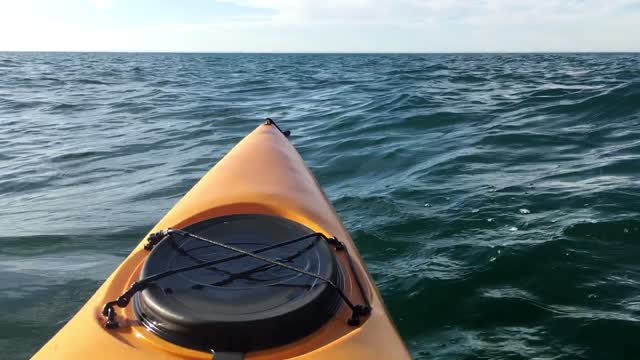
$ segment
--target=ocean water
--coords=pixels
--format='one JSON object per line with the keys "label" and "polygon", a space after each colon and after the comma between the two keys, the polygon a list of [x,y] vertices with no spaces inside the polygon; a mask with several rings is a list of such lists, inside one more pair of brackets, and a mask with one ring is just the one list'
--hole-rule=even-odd
{"label": "ocean water", "polygon": [[407,345],[416,359],[634,359],[640,356],[640,54],[491,54],[385,55],[0,53],[0,342],[4,359],[28,358],[72,316],[150,228],[229,149],[268,115],[293,132],[291,139],[318,178],[356,242]]}

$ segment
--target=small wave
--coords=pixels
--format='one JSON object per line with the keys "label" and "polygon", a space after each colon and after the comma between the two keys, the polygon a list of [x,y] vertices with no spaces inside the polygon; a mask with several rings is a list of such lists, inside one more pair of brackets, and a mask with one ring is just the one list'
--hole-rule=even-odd
{"label": "small wave", "polygon": [[45,188],[52,186],[51,181],[55,179],[55,175],[43,175],[41,176],[35,176],[28,178],[24,176],[20,178],[16,179],[5,179],[3,182],[0,178],[0,194],[22,194],[28,192],[32,192],[36,190]]}
{"label": "small wave", "polygon": [[76,84],[89,85],[112,85],[112,83],[104,81],[92,79],[73,79],[72,82]]}
{"label": "small wave", "polygon": [[579,93],[587,89],[581,87],[577,88],[555,87],[550,87],[552,88],[547,88],[539,90],[536,90],[526,95],[527,97],[532,98],[540,98],[544,99],[551,98],[563,98],[567,96],[572,94]]}
{"label": "small wave", "polygon": [[112,153],[108,152],[102,151],[81,151],[79,152],[67,153],[53,157],[51,161],[55,163],[68,162],[66,161],[84,160],[90,158],[94,159],[96,158],[108,156]]}
{"label": "small wave", "polygon": [[55,86],[56,85],[62,85],[66,84],[66,81],[63,80],[58,78],[50,77],[40,77],[42,78],[38,79],[40,81],[49,82],[49,85]]}
{"label": "small wave", "polygon": [[83,107],[84,105],[79,104],[61,103],[60,104],[56,104],[51,106],[47,109],[48,111],[57,112],[62,112],[70,110],[74,110]]}
{"label": "small wave", "polygon": [[487,78],[479,76],[467,74],[468,75],[463,75],[457,76],[450,78],[451,83],[466,84],[478,84],[490,81]]}
{"label": "small wave", "polygon": [[31,109],[35,109],[51,104],[45,101],[18,100],[10,99],[4,99],[0,98],[0,105],[6,106],[9,109],[15,111],[27,110]]}
{"label": "small wave", "polygon": [[454,126],[459,123],[469,121],[469,119],[457,113],[446,111],[440,111],[422,115],[413,115],[406,118],[397,124],[393,124],[393,126],[415,130],[425,130],[447,126]]}
{"label": "small wave", "polygon": [[604,221],[597,221],[573,224],[565,228],[563,232],[567,237],[579,239],[586,239],[606,241],[632,241],[636,239],[640,236],[640,220],[630,219],[628,220]]}
{"label": "small wave", "polygon": [[35,257],[24,257],[9,259],[5,258],[0,260],[0,267],[4,271],[27,274],[50,279],[56,279],[59,281],[67,281],[71,278],[77,278],[97,280],[103,280],[118,262],[123,259],[119,256],[110,256],[103,254],[96,254],[80,253],[78,254],[69,253],[62,255],[47,255]]}
{"label": "small wave", "polygon": [[508,287],[506,288],[496,288],[484,289],[482,292],[482,296],[490,298],[497,298],[495,299],[504,298],[508,298],[519,299],[527,301],[535,301],[537,300],[535,296],[527,291],[522,289]]}
{"label": "small wave", "polygon": [[153,87],[162,86],[166,86],[170,85],[174,83],[174,81],[166,79],[162,79],[164,80],[157,80],[148,84],[148,86]]}
{"label": "small wave", "polygon": [[602,91],[598,94],[590,96],[585,99],[571,101],[564,104],[553,105],[543,109],[547,113],[582,114],[589,114],[592,119],[600,118],[605,119],[609,119],[612,117],[618,117],[637,113],[640,102],[640,82],[630,82]]}
{"label": "small wave", "polygon": [[396,69],[386,72],[385,74],[390,76],[407,75],[419,75],[430,74],[441,71],[446,70],[450,68],[443,64],[434,64],[426,66],[410,69]]}
{"label": "small wave", "polygon": [[9,59],[0,59],[0,68],[16,68],[20,66],[20,63],[16,61]]}
{"label": "small wave", "polygon": [[259,87],[267,85],[269,85],[269,81],[262,79],[248,79],[246,80],[242,80],[238,81],[230,82],[226,85],[227,88],[232,89],[236,88],[244,89],[248,87]]}
{"label": "small wave", "polygon": [[399,277],[424,278],[434,280],[459,280],[467,277],[472,274],[475,268],[459,260],[455,260],[443,255],[422,256],[418,257],[413,255],[409,257],[398,258],[391,262],[389,270],[384,273]]}
{"label": "small wave", "polygon": [[476,142],[477,146],[493,147],[500,148],[505,147],[513,149],[517,148],[522,149],[534,149],[542,147],[566,146],[572,142],[567,138],[560,135],[550,133],[526,131],[522,132],[504,131],[503,132],[485,135]]}
{"label": "small wave", "polygon": [[390,111],[414,108],[416,106],[423,106],[429,104],[429,100],[425,97],[406,93],[395,94],[393,97],[388,97],[382,101],[371,102],[371,105],[374,105],[366,110],[373,113],[382,112],[390,112]]}
{"label": "small wave", "polygon": [[230,94],[236,94],[234,95],[243,94],[249,94],[257,96],[263,94],[274,93],[279,91],[283,88],[279,85],[269,85],[271,86],[251,87],[245,87],[240,89],[230,90],[227,92]]}
{"label": "small wave", "polygon": [[147,201],[155,199],[160,199],[173,198],[178,197],[183,194],[191,188],[197,181],[197,179],[193,179],[189,177],[184,177],[169,185],[162,188],[158,188],[148,191],[134,194],[130,197],[130,201],[134,202],[138,202]]}

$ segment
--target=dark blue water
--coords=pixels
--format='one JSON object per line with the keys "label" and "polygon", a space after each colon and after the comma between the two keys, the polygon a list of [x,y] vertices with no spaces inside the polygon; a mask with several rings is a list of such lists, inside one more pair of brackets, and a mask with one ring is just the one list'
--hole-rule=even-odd
{"label": "dark blue water", "polygon": [[0,53],[0,328],[0,347],[8,358],[28,358],[71,317],[157,220],[229,149],[268,115],[293,132],[292,140],[319,179],[357,243],[410,350],[417,359],[613,359],[638,358],[640,322],[640,54],[359,55],[75,54],[55,53]]}

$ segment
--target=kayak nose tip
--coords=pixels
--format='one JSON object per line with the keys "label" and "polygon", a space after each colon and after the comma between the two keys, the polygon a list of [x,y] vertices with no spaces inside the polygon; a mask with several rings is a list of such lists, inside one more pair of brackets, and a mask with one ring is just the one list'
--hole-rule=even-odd
{"label": "kayak nose tip", "polygon": [[274,120],[270,118],[266,118],[265,125],[270,126],[268,125],[272,125],[274,126],[287,138],[291,135],[291,131],[289,130],[284,131],[278,126]]}

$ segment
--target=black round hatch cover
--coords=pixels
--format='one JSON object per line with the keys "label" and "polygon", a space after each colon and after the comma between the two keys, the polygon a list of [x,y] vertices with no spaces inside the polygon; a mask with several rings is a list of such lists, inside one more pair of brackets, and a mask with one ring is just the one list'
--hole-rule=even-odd
{"label": "black round hatch cover", "polygon": [[[213,266],[176,274],[160,280],[137,295],[134,301],[137,315],[151,331],[171,342],[195,349],[237,352],[248,352],[282,345],[307,335],[320,327],[334,315],[341,301],[337,292],[321,280],[246,256]],[[243,214],[215,218],[196,223],[182,229],[200,236],[250,251],[313,233],[309,228],[287,219],[268,215]],[[238,253],[195,239],[175,234],[159,243],[150,253],[141,271],[141,278],[177,268],[232,256]],[[259,254],[329,279],[340,286],[342,282],[337,262],[328,244],[318,236],[266,251]]]}

